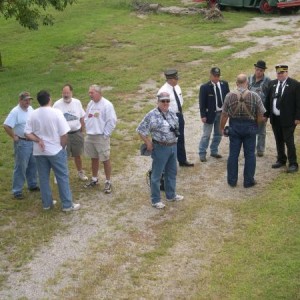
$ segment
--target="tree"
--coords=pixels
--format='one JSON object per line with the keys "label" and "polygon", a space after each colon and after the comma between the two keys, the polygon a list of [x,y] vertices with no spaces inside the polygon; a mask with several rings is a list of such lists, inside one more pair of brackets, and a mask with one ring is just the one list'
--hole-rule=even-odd
{"label": "tree", "polygon": [[[76,0],[0,0],[0,15],[3,15],[6,19],[13,18],[22,26],[31,30],[37,30],[40,24],[45,25],[52,25],[54,20],[53,16],[45,11],[51,7],[59,11],[63,11],[67,6],[73,4]],[[0,58],[0,69],[3,69],[2,62]],[[0,57],[1,59],[1,52]]]}

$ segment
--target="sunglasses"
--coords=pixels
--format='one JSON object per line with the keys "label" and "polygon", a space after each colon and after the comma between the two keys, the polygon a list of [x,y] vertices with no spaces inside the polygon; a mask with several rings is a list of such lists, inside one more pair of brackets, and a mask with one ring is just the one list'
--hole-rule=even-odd
{"label": "sunglasses", "polygon": [[165,103],[169,103],[171,101],[169,100],[160,100],[160,102]]}

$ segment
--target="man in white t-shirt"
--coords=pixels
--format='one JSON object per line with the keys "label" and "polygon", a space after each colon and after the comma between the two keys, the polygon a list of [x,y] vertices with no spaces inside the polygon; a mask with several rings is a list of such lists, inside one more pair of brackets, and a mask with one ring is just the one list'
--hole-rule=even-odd
{"label": "man in white t-shirt", "polygon": [[66,212],[80,209],[80,204],[73,203],[69,182],[69,176],[67,160],[67,154],[65,148],[67,144],[68,132],[71,130],[61,111],[51,107],[51,101],[50,94],[46,91],[42,90],[37,95],[37,99],[40,105],[41,106],[32,113],[27,121],[24,132],[26,137],[34,142],[33,153],[36,159],[37,166],[39,177],[42,200],[43,208],[46,210],[52,208],[55,203],[53,200],[49,180],[51,167],[53,169],[57,182],[62,206],[62,210]]}
{"label": "man in white t-shirt", "polygon": [[84,119],[86,131],[85,144],[85,154],[91,158],[92,172],[92,178],[90,182],[84,186],[87,187],[92,187],[98,184],[99,161],[103,161],[105,175],[106,179],[104,188],[104,192],[107,194],[111,193],[111,173],[110,150],[110,136],[115,128],[117,119],[113,104],[102,96],[100,85],[91,85],[89,89],[89,95],[91,99],[87,107],[85,117]]}
{"label": "man in white t-shirt", "polygon": [[81,156],[83,152],[84,144],[83,130],[84,128],[84,117],[85,113],[82,106],[81,101],[73,97],[73,87],[69,84],[65,84],[62,90],[62,98],[58,100],[54,103],[53,108],[57,108],[62,112],[70,127],[70,131],[68,133],[68,137],[67,150],[68,156],[74,157],[75,165],[77,169],[79,178],[84,181],[88,180],[88,178],[85,174],[82,168],[82,163]]}

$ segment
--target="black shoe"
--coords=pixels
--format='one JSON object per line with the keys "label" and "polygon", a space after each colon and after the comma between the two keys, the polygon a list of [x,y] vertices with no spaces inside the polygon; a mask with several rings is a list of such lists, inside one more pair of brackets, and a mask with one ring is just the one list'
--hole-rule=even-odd
{"label": "black shoe", "polygon": [[286,165],[286,163],[278,162],[276,162],[276,163],[272,165],[272,169],[273,167],[275,169],[280,168]]}
{"label": "black shoe", "polygon": [[194,164],[187,161],[182,163],[180,162],[179,161],[179,166],[184,167],[193,167],[194,165]]}
{"label": "black shoe", "polygon": [[247,185],[244,185],[244,188],[249,188],[254,186],[258,183],[254,180],[251,184]]}
{"label": "black shoe", "polygon": [[40,191],[40,188],[37,186],[33,188],[29,188],[29,191],[34,192]]}
{"label": "black shoe", "polygon": [[200,157],[200,161],[202,162],[206,162],[207,161],[206,157]]}
{"label": "black shoe", "polygon": [[14,198],[18,200],[23,200],[24,198],[25,197],[21,194],[16,194],[15,193]]}
{"label": "black shoe", "polygon": [[210,156],[218,159],[222,158],[223,157],[219,154],[211,154]]}
{"label": "black shoe", "polygon": [[257,152],[257,157],[263,157],[264,156],[264,152]]}
{"label": "black shoe", "polygon": [[229,186],[233,188],[236,187],[237,184],[236,183],[234,184],[228,183]]}
{"label": "black shoe", "polygon": [[298,171],[298,166],[296,165],[290,165],[287,170],[287,173],[294,173]]}

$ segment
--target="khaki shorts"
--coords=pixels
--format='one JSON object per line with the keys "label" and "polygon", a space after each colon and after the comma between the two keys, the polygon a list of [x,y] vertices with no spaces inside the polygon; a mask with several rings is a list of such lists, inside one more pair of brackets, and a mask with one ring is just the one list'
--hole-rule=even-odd
{"label": "khaki shorts", "polygon": [[110,156],[110,138],[104,138],[104,135],[86,135],[84,145],[84,149],[85,155],[91,158],[99,158],[100,161],[105,161],[109,160]]}
{"label": "khaki shorts", "polygon": [[82,155],[84,147],[84,139],[83,135],[81,131],[79,131],[68,135],[67,152],[69,157],[76,157]]}

